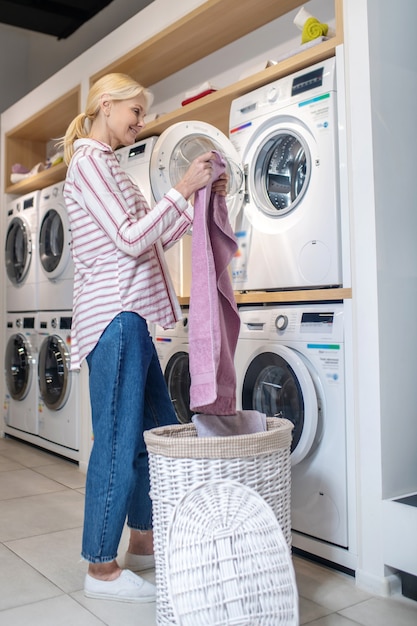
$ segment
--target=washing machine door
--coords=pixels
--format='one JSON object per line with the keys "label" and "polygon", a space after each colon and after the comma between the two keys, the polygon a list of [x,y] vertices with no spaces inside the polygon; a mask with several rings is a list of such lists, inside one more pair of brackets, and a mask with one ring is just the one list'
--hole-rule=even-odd
{"label": "washing machine door", "polygon": [[[288,115],[283,115],[264,124],[250,140],[244,160],[248,203],[245,207],[245,214],[249,221],[259,230],[267,233],[282,232],[288,221],[288,226],[292,225],[294,220],[303,218],[297,212],[312,183],[312,179],[317,175],[314,170],[320,164],[317,143],[311,132],[298,120]],[[327,190],[323,189],[320,193],[325,194]]]}
{"label": "washing machine door", "polygon": [[180,423],[190,423],[193,414],[190,409],[190,386],[191,382],[189,368],[189,353],[185,349],[181,349],[173,354],[166,364],[164,375],[167,385],[169,394],[173,403],[176,412],[177,418]]}
{"label": "washing machine door", "polygon": [[246,371],[242,389],[242,408],[256,410],[269,416],[289,419],[294,425],[291,450],[291,461],[292,465],[299,463],[312,451],[318,430],[319,400],[317,396],[313,380],[305,364],[295,352],[286,346],[274,346],[274,351],[262,351],[252,359]]}
{"label": "washing machine door", "polygon": [[17,332],[9,338],[6,346],[4,363],[6,384],[8,392],[13,399],[19,401],[23,400],[27,395],[30,389],[32,381],[33,356],[30,345],[23,334]]}
{"label": "washing machine door", "polygon": [[51,280],[57,280],[63,273],[71,261],[70,242],[70,230],[69,223],[65,208],[57,203],[56,207],[48,209],[42,219],[39,230],[39,256],[41,268],[47,277]]}
{"label": "washing machine door", "polygon": [[63,407],[67,401],[70,390],[70,372],[69,368],[70,360],[70,356],[65,343],[62,338],[54,334],[45,338],[41,344],[38,359],[38,378],[40,395],[44,403],[50,410],[57,411]]}
{"label": "washing machine door", "polygon": [[226,199],[229,213],[229,219],[233,227],[234,222],[243,202],[244,182],[243,172],[237,151],[229,139],[217,128],[209,124],[197,121],[175,123],[164,131],[157,140],[152,155],[150,176],[153,195],[158,202],[169,189],[176,185],[181,180],[193,159],[206,152],[215,150],[221,153],[226,162],[226,170],[229,176],[229,187]]}
{"label": "washing machine door", "polygon": [[19,285],[23,283],[29,271],[32,260],[32,238],[29,226],[25,219],[20,217],[14,217],[9,224],[7,231],[5,245],[5,263],[7,275],[12,284]]}

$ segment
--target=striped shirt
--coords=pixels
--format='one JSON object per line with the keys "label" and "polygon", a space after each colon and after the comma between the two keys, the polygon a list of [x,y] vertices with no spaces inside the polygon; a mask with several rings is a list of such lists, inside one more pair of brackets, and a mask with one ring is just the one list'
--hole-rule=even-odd
{"label": "striped shirt", "polygon": [[71,335],[71,369],[78,369],[84,359],[96,345],[102,333],[115,316],[124,311],[136,312],[149,321],[157,323],[165,328],[173,326],[181,317],[181,311],[162,250],[173,244],[189,229],[192,222],[192,209],[180,193],[172,188],[160,202],[150,209],[139,188],[122,168],[110,146],[92,139],[79,139],[74,142],[74,154],[68,168],[64,189],[64,196],[69,218],[72,236],[71,246],[74,265],[73,319]]}

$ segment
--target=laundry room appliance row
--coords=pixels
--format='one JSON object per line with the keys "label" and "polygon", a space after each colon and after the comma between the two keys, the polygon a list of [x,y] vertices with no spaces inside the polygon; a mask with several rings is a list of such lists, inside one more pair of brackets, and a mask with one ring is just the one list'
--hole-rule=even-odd
{"label": "laundry room appliance row", "polygon": [[44,189],[27,194],[11,201],[7,209],[7,221],[5,247],[6,289],[6,311],[11,312],[19,312],[57,310],[70,310],[72,305],[73,266],[70,249],[70,229],[62,192],[64,183],[60,182]]}
{"label": "laundry room appliance row", "polygon": [[[340,220],[337,97],[337,82],[335,57],[278,80],[234,100],[231,105],[228,137],[212,125],[197,121],[178,122],[169,127],[158,136],[152,136],[117,151],[120,164],[133,177],[151,206],[179,181],[194,158],[206,151],[217,150],[225,157],[230,180],[227,201],[230,219],[239,247],[231,266],[233,287],[237,291],[260,291],[332,287],[342,287],[342,265]],[[185,236],[166,253],[176,291],[179,296],[189,296],[191,277],[191,237]]]}
{"label": "laundry room appliance row", "polygon": [[[344,307],[342,301],[316,304],[271,305],[244,306],[239,309],[241,325],[235,356],[237,409],[257,410],[269,416],[283,417],[293,422],[294,426],[291,458],[293,546],[304,548],[307,539],[308,550],[320,557],[347,567],[353,562],[349,553],[348,476],[347,460]],[[172,329],[155,328],[155,344],[169,392],[180,423],[186,423],[191,421],[188,326],[188,308],[184,308],[182,320]]]}

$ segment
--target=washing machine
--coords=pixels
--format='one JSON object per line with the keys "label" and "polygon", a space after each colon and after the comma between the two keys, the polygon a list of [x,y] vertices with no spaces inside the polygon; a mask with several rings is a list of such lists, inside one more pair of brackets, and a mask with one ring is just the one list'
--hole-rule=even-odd
{"label": "washing machine", "polygon": [[37,248],[39,268],[38,285],[38,306],[40,311],[53,310],[66,310],[72,308],[73,288],[73,264],[70,247],[71,243],[71,231],[63,194],[64,180],[41,190],[39,204],[39,221],[38,244]]}
{"label": "washing machine", "polygon": [[344,549],[348,549],[348,527],[344,341],[343,302],[332,303],[247,307],[240,309],[241,329],[235,357],[238,384],[237,395],[241,408],[258,410],[266,415],[287,418],[294,424],[291,452],[291,478],[292,482],[291,511],[293,534],[293,545],[297,547],[297,534],[319,540],[314,548],[320,556],[320,544],[327,543]]}
{"label": "washing machine", "polygon": [[[226,199],[231,224],[243,201],[243,173],[240,166],[238,154],[227,136],[214,126],[200,121],[188,121],[174,124],[169,127],[160,135],[155,143],[151,158],[150,178],[153,197],[155,201],[159,201],[169,189],[177,184],[186,172],[191,162],[198,156],[208,151],[216,150],[222,154],[226,162],[226,169],[229,176],[229,187]],[[191,284],[191,236],[185,235],[181,240],[166,252],[166,257],[176,285],[177,295],[182,296],[189,296]]]}
{"label": "washing machine", "polygon": [[5,431],[18,437],[22,433],[38,434],[38,416],[37,412],[38,396],[37,371],[38,355],[37,326],[37,313],[6,313],[6,340],[4,357],[5,385],[4,413]]}
{"label": "washing machine", "polygon": [[[153,149],[158,138],[157,136],[151,136],[132,145],[121,148],[115,151],[117,157],[122,168],[132,177],[139,187],[148,203],[151,207],[156,203],[151,189],[150,174],[151,158]],[[190,264],[191,252],[191,237],[187,234],[165,252],[165,256],[176,293],[179,297],[189,296],[190,292],[191,268]]]}
{"label": "washing machine", "polygon": [[39,349],[37,374],[39,391],[38,409],[39,437],[62,447],[62,454],[66,456],[66,450],[79,450],[79,421],[80,417],[79,386],[79,372],[70,370],[70,356],[72,313],[71,309],[66,311],[39,312],[38,326]]}
{"label": "washing machine", "polygon": [[37,284],[38,276],[37,249],[38,215],[40,191],[34,191],[11,201],[7,208],[7,217],[5,247],[6,291],[6,310],[12,312],[38,311],[38,293]]}
{"label": "washing machine", "polygon": [[243,206],[236,222],[237,252],[232,264],[232,279],[235,290],[274,290],[340,286],[342,282],[340,217],[338,174],[338,127],[335,59],[332,58],[278,80],[234,100],[231,105],[229,135],[240,157],[245,174],[245,196]]}
{"label": "washing machine", "polygon": [[190,409],[190,387],[189,356],[188,333],[188,308],[183,308],[183,319],[176,323],[175,327],[170,329],[164,329],[158,325],[155,326],[154,342],[163,373],[167,384],[169,394],[173,403],[176,412],[177,418],[180,423],[189,423],[193,414]]}

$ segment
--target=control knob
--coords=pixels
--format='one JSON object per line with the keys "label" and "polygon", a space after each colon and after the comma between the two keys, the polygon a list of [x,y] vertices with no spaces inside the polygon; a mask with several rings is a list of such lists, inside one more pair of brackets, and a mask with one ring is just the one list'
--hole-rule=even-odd
{"label": "control knob", "polygon": [[281,331],[285,329],[288,325],[288,319],[287,315],[283,314],[281,314],[276,317],[275,321],[275,325],[278,331]]}

